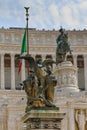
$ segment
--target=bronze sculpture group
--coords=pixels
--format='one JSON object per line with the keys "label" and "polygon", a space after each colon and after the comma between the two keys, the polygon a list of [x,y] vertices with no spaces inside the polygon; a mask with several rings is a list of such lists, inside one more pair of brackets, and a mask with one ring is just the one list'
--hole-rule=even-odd
{"label": "bronze sculpture group", "polygon": [[56,78],[52,72],[52,64],[55,63],[52,59],[47,59],[44,61],[43,61],[40,59],[37,61],[34,60],[33,57],[29,56],[25,57],[20,57],[23,59],[27,60],[29,64],[30,68],[30,73],[27,79],[23,81],[23,85],[27,96],[27,104],[26,111],[27,111],[32,108],[37,108],[50,107],[54,107],[53,101],[54,99],[54,87],[56,86],[57,82]]}
{"label": "bronze sculpture group", "polygon": [[30,74],[29,74],[27,79],[23,81],[23,85],[27,96],[27,103],[26,112],[33,108],[41,108],[45,107],[43,108],[50,107],[55,107],[54,102],[53,104],[54,98],[54,88],[57,84],[57,80],[55,76],[52,72],[52,65],[55,63],[56,63],[56,66],[59,62],[60,63],[59,59],[61,58],[61,63],[62,62],[66,60],[66,56],[67,52],[70,52],[71,55],[71,51],[70,46],[68,43],[68,37],[67,33],[65,33],[64,29],[60,28],[62,29],[59,30],[61,34],[60,34],[56,40],[57,44],[56,55],[56,62],[53,61],[52,59],[47,59],[43,61],[41,60],[43,59],[38,59],[36,62],[34,58],[28,55],[26,56],[20,57],[20,59],[24,59],[27,60],[30,67]]}

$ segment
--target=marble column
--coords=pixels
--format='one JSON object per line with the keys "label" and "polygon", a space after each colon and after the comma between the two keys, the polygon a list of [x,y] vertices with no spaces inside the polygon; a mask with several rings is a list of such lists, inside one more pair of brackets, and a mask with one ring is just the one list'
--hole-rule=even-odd
{"label": "marble column", "polygon": [[22,66],[21,77],[21,81],[25,80],[25,60],[23,58],[22,62]]}
{"label": "marble column", "polygon": [[70,107],[68,111],[69,115],[68,113],[68,121],[69,121],[68,125],[68,129],[71,130],[75,130],[75,124],[74,113],[74,109]]}
{"label": "marble column", "polygon": [[77,67],[77,55],[75,53],[73,56],[73,61],[75,66]]}
{"label": "marble column", "polygon": [[13,52],[11,55],[11,89],[13,89],[14,91],[15,87],[15,60],[14,62],[15,58],[14,59],[15,55]]}
{"label": "marble column", "polygon": [[[75,66],[77,67],[77,55],[75,53],[73,56],[73,61]],[[77,72],[77,81],[78,79],[78,70]]]}
{"label": "marble column", "polygon": [[5,89],[5,78],[4,75],[5,77],[4,66],[4,53],[2,53],[1,56],[1,89]]}
{"label": "marble column", "polygon": [[42,54],[42,60],[43,62],[46,58],[46,55]]}
{"label": "marble column", "polygon": [[87,55],[84,55],[84,71],[85,83],[85,89],[87,92]]}

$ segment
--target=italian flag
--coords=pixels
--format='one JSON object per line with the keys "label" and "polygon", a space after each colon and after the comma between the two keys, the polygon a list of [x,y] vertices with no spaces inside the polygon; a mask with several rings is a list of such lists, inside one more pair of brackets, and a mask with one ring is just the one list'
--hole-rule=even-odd
{"label": "italian flag", "polygon": [[[20,56],[24,55],[25,54],[27,50],[26,45],[26,29],[25,29],[23,38],[22,43],[21,51],[21,55]],[[22,59],[21,59],[19,65],[18,74],[19,76],[22,66]]]}

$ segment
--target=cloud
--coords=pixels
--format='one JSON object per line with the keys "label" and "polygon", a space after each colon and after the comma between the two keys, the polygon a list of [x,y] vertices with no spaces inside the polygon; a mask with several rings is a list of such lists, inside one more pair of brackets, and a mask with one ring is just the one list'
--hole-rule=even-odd
{"label": "cloud", "polygon": [[14,26],[25,27],[25,22],[26,24],[25,17],[26,19],[25,13],[26,15],[24,7],[27,6],[29,6],[30,7],[29,12],[29,27],[31,27],[39,29],[45,28],[46,29],[54,29],[52,28],[58,29],[61,25],[65,28],[67,29],[71,29],[75,28],[78,29],[83,28],[87,28],[87,20],[86,16],[87,10],[87,0],[72,0],[74,1],[64,0],[59,1],[57,0],[41,0],[43,1],[39,0],[14,0],[16,1],[9,0],[5,0],[5,2],[1,1],[0,2],[0,14],[2,14],[0,17],[0,26],[11,27],[9,26]]}
{"label": "cloud", "polygon": [[[74,13],[70,7],[66,6],[62,8],[61,17],[61,22],[66,25],[70,27],[76,27],[78,24],[78,18],[74,18],[73,20],[73,17]],[[75,11],[78,15],[78,12],[76,10]]]}

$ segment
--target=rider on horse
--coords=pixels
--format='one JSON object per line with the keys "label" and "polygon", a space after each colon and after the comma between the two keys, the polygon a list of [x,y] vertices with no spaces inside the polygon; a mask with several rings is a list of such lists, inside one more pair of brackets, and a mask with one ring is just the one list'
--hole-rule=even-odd
{"label": "rider on horse", "polygon": [[62,57],[62,61],[64,61],[66,57],[66,53],[69,52],[70,52],[71,55],[70,45],[68,43],[68,37],[67,33],[65,33],[63,28],[62,28],[58,31],[61,33],[56,40],[57,44],[56,56],[57,60],[59,56]]}
{"label": "rider on horse", "polygon": [[61,48],[62,49],[64,43],[67,42],[68,44],[68,38],[67,34],[65,34],[63,29],[62,28],[58,31],[61,33],[56,40],[59,50]]}

